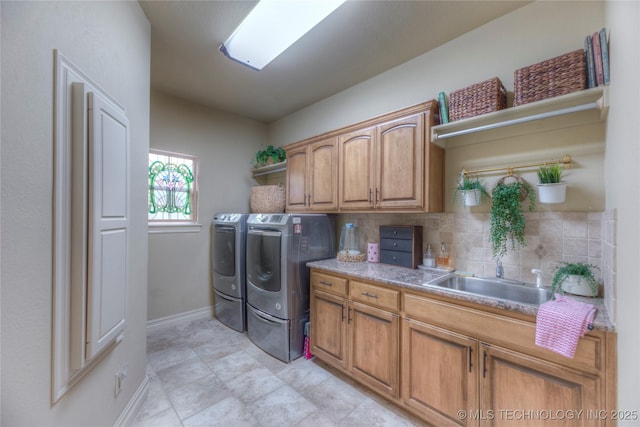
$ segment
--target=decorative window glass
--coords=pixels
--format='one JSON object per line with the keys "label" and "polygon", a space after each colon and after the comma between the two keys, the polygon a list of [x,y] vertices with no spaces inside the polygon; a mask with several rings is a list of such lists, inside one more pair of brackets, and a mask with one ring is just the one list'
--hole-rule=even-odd
{"label": "decorative window glass", "polygon": [[196,209],[197,157],[188,155],[154,150],[150,150],[149,157],[149,182],[148,221],[153,222],[186,222],[193,223],[197,221]]}

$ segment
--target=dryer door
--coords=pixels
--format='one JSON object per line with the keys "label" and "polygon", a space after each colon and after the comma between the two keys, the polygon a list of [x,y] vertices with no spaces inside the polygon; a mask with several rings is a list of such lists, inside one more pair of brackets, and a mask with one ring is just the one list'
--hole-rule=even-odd
{"label": "dryer door", "polygon": [[247,279],[248,285],[256,288],[261,291],[277,293],[281,291],[281,246],[282,232],[274,230],[250,229],[247,234],[246,259]]}

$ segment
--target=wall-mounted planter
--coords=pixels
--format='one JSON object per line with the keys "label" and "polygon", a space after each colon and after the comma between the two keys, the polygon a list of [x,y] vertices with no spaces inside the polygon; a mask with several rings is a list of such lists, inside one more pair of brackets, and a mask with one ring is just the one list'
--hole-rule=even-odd
{"label": "wall-mounted planter", "polygon": [[540,203],[553,204],[564,203],[566,199],[566,182],[558,182],[560,183],[546,184],[538,184],[538,199]]}
{"label": "wall-mounted planter", "polygon": [[461,199],[464,205],[469,207],[481,205],[482,197],[481,190],[477,189],[471,190],[459,190]]}

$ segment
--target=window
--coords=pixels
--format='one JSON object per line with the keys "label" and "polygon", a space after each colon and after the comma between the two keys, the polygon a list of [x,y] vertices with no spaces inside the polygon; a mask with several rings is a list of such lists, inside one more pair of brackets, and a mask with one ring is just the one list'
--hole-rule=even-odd
{"label": "window", "polygon": [[197,157],[188,155],[161,151],[151,149],[149,155],[149,182],[148,219],[150,223],[195,223],[197,219],[196,201],[197,197]]}

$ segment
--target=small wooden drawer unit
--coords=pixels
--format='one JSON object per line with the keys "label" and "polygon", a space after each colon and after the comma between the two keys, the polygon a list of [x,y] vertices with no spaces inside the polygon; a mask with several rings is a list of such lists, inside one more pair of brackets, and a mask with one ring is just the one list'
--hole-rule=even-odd
{"label": "small wooden drawer unit", "polygon": [[423,233],[422,226],[380,226],[380,261],[383,263],[407,267],[415,269],[422,262],[422,235]]}

